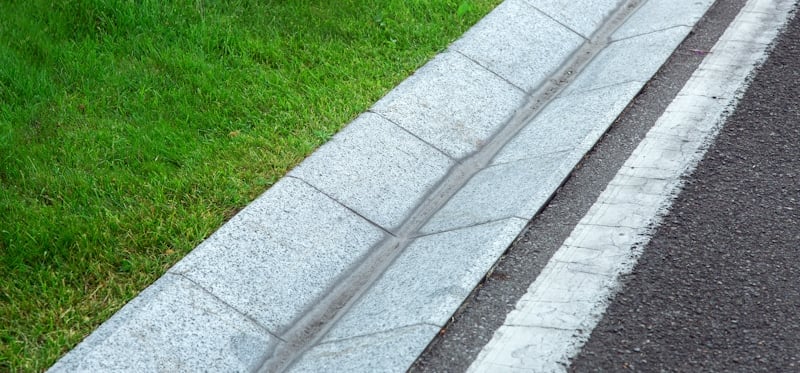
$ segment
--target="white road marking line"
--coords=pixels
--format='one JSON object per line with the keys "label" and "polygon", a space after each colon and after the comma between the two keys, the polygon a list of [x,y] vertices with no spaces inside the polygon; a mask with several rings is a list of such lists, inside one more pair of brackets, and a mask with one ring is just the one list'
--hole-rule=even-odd
{"label": "white road marking line", "polygon": [[470,367],[469,372],[519,372],[564,371],[586,341],[606,310],[611,296],[619,288],[619,277],[631,271],[650,235],[681,187],[681,177],[694,169],[726,118],[743,93],[754,70],[766,57],[769,46],[786,23],[795,3],[787,0],[749,0],[684,87],[550,261]]}

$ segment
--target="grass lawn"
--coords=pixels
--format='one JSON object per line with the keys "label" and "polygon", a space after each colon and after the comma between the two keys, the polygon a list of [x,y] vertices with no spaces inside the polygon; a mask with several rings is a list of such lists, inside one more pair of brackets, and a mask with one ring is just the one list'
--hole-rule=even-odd
{"label": "grass lawn", "polygon": [[39,371],[50,365],[228,219],[342,127],[482,17],[501,0],[316,0],[226,0],[9,0],[0,2],[0,319],[0,371]]}

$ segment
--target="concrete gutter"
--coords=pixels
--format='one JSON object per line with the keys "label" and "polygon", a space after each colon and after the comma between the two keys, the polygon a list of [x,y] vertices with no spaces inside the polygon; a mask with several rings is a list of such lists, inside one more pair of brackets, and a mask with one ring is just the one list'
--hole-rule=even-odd
{"label": "concrete gutter", "polygon": [[557,0],[507,0],[463,36],[373,106],[190,253],[52,367],[50,371],[406,371],[530,219],[540,210],[579,162],[691,30],[714,0]]}

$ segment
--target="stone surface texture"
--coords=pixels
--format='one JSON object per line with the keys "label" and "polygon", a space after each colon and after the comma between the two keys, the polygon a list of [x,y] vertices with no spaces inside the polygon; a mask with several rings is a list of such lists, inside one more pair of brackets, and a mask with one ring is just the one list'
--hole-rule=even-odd
{"label": "stone surface texture", "polygon": [[525,0],[530,4],[560,23],[573,30],[584,38],[588,39],[618,7],[624,0],[580,0],[576,1],[570,0]]}
{"label": "stone surface texture", "polygon": [[439,331],[439,327],[422,324],[395,329],[380,333],[320,344],[307,352],[304,358],[291,367],[288,371],[293,373],[312,372],[404,372],[410,364],[422,351],[427,344]]}
{"label": "stone surface texture", "polygon": [[231,308],[190,281],[179,276],[166,275],[148,288],[103,325],[74,350],[51,368],[51,372],[154,371],[224,371],[235,370],[244,371],[256,369],[264,353],[279,342],[266,329]]}
{"label": "stone surface texture", "polygon": [[503,3],[452,45],[450,49],[461,53],[525,91],[530,92],[546,80],[569,56],[571,52],[579,47],[584,39],[570,30],[534,8],[524,0],[508,0]]}
{"label": "stone surface texture", "polygon": [[[525,226],[525,220],[513,218],[459,230],[421,237],[415,240],[374,285],[334,327],[325,337],[325,341],[339,340],[382,332],[418,324],[424,324],[442,327],[510,243],[511,239]],[[420,281],[422,275],[426,280]]]}
{"label": "stone surface texture", "polygon": [[434,148],[411,135],[402,129],[373,113],[365,113],[354,121],[292,171],[288,175],[301,179],[385,229],[389,230],[400,225],[409,212],[419,203],[421,199],[449,169],[455,162]]}
{"label": "stone surface texture", "polygon": [[[620,0],[569,1],[507,0],[461,39],[409,77],[294,170],[214,233],[152,286],[54,366],[53,370],[188,371],[247,371],[257,369],[287,330],[369,255],[374,246],[393,235],[457,164],[479,150],[533,98],[529,95],[567,60],[619,5]],[[456,192],[421,230],[409,233],[414,240],[329,331],[321,343],[313,344],[290,369],[294,371],[405,371],[532,217],[537,212],[688,32],[704,7],[692,4],[688,15],[674,15],[676,25],[646,22],[666,4],[654,0],[619,29],[616,39],[482,170],[478,168],[461,190]],[[583,241],[576,241],[574,252],[555,264],[577,284],[592,290],[611,273],[591,266],[618,257],[618,240],[637,237],[635,232],[612,233],[590,229],[585,238],[604,238],[606,252],[592,253]],[[618,185],[649,190],[670,189],[651,178],[657,173],[677,170],[673,166],[652,170],[632,163]],[[670,147],[645,152],[659,159],[679,162],[685,149],[672,140]],[[658,136],[685,136],[699,131],[676,127],[679,132],[666,130]],[[556,303],[565,288],[541,288]],[[641,208],[648,198],[640,198],[625,207]],[[616,194],[608,205],[624,204],[624,197]],[[618,209],[598,211],[597,222],[605,222],[605,214]],[[568,300],[592,301],[586,296],[571,295]],[[545,330],[561,339],[562,330]],[[602,274],[584,273],[587,265]]]}
{"label": "stone surface texture", "polygon": [[436,57],[376,103],[370,110],[398,125],[455,159],[460,159],[476,151],[505,123],[522,104],[525,96],[523,91],[459,53],[455,52],[444,52]]}
{"label": "stone surface texture", "polygon": [[319,298],[349,266],[363,257],[373,245],[384,237],[384,232],[303,182],[292,178],[284,178],[173,267],[169,272],[185,276],[237,309],[245,313],[275,333],[280,333],[299,315]]}

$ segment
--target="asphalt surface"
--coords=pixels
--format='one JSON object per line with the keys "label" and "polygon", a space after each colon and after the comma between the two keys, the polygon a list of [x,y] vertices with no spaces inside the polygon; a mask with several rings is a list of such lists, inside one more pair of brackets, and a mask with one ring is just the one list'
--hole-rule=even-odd
{"label": "asphalt surface", "polygon": [[624,285],[581,353],[573,362],[571,371],[800,371],[800,146],[800,38],[800,18],[795,17],[758,73],[743,98],[685,187],[646,248],[633,273],[624,279]]}
{"label": "asphalt surface", "polygon": [[450,323],[428,347],[409,371],[414,372],[460,372],[466,370],[506,317],[555,252],[569,235],[573,228],[586,213],[621,166],[679,91],[703,59],[703,51],[711,49],[744,4],[745,0],[724,0],[715,4],[656,75],[562,186],[544,210],[538,214],[501,259],[493,270],[463,304]]}

